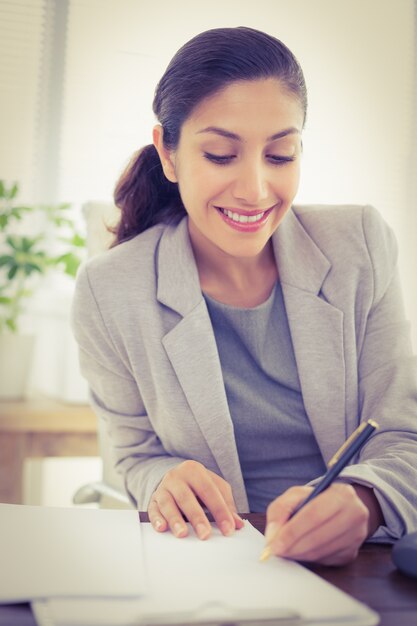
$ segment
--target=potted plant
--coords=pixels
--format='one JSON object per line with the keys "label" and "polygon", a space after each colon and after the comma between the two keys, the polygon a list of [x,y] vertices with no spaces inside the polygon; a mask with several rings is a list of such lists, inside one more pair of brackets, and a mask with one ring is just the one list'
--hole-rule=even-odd
{"label": "potted plant", "polygon": [[30,367],[34,341],[34,337],[22,332],[21,321],[24,314],[28,311],[30,300],[42,283],[42,278],[53,272],[58,272],[74,277],[82,259],[85,247],[85,239],[77,229],[71,217],[69,204],[27,206],[17,201],[19,187],[17,183],[8,186],[0,179],[0,398],[18,399],[24,396]]}

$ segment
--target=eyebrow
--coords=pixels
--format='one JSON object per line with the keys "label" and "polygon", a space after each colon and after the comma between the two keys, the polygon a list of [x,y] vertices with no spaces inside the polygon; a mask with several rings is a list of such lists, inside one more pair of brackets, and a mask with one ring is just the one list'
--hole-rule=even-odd
{"label": "eyebrow", "polygon": [[[196,134],[207,133],[211,133],[219,135],[223,137],[228,138],[233,140],[242,141],[242,138],[237,134],[218,127],[210,126],[197,132]],[[300,134],[300,132],[297,128],[293,127],[289,127],[267,138],[266,142],[277,140],[291,134]]]}

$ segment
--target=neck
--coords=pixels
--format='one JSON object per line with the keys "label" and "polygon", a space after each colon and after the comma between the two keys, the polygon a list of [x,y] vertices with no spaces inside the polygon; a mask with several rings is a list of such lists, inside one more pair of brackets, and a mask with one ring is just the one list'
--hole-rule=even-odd
{"label": "neck", "polygon": [[235,257],[216,247],[200,233],[192,232],[190,237],[199,275],[202,291],[222,302],[238,306],[255,306],[266,300],[270,294],[273,287],[278,279],[278,272],[271,239],[257,256],[245,257]]}

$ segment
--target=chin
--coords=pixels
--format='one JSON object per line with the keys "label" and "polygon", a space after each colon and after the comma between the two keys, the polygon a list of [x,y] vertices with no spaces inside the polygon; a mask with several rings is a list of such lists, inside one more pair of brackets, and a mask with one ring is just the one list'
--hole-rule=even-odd
{"label": "chin", "polygon": [[221,248],[225,254],[237,258],[254,258],[258,256],[264,249],[268,243],[270,238],[270,237],[262,242],[253,243],[247,242],[236,243],[235,245],[229,245],[221,246]]}

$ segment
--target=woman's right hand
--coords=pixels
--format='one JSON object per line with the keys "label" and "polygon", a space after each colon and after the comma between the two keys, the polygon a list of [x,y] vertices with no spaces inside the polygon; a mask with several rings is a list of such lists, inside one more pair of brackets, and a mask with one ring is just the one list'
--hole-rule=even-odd
{"label": "woman's right hand", "polygon": [[237,513],[230,485],[225,480],[196,461],[187,460],[167,472],[151,497],[148,509],[149,519],[156,531],[163,532],[169,528],[177,538],[183,538],[189,533],[184,517],[189,521],[199,539],[207,539],[211,533],[211,525],[204,510],[203,505],[210,512],[223,535],[231,535],[235,530],[243,527],[244,523]]}

